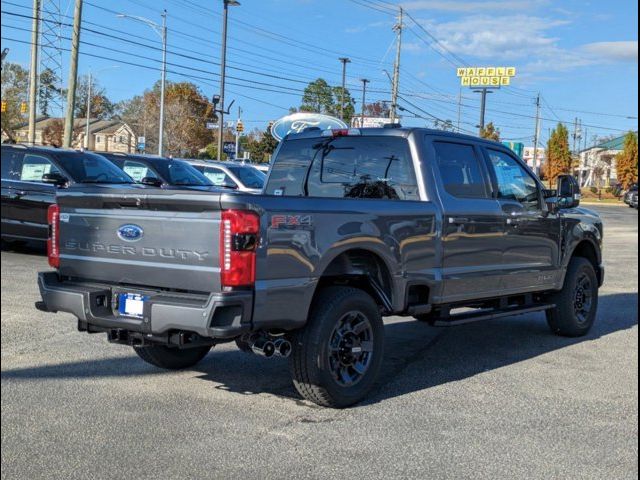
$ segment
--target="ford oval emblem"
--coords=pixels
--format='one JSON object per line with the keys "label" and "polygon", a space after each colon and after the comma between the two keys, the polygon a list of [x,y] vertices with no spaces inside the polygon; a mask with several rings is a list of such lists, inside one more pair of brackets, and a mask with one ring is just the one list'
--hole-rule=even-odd
{"label": "ford oval emblem", "polygon": [[126,224],[119,227],[117,231],[117,235],[121,240],[129,242],[134,242],[140,240],[143,236],[143,229],[137,225],[131,224]]}
{"label": "ford oval emblem", "polygon": [[283,139],[288,133],[299,133],[303,131],[307,128],[314,127],[321,130],[334,129],[343,129],[348,128],[348,125],[339,119],[327,115],[314,113],[300,112],[283,117],[275,122],[271,128],[271,135],[279,141]]}

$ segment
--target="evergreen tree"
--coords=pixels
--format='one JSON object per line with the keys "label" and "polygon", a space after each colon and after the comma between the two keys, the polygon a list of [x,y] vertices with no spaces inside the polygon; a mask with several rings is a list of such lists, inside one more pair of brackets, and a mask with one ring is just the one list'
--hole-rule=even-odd
{"label": "evergreen tree", "polygon": [[638,182],[638,143],[637,134],[633,132],[628,132],[625,137],[623,151],[616,156],[616,168],[618,181],[623,185],[624,189],[628,189],[633,184]]}
{"label": "evergreen tree", "polygon": [[572,158],[569,146],[569,133],[567,129],[562,123],[558,123],[557,127],[552,132],[548,142],[546,151],[545,178],[549,181],[551,185],[554,185],[559,175],[564,174],[570,174],[572,169]]}

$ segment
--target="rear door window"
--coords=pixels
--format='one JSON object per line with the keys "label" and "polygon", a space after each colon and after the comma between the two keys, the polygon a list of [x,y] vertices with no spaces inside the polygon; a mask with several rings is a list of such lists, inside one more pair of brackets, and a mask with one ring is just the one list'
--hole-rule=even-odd
{"label": "rear door window", "polygon": [[60,173],[59,169],[53,164],[51,160],[44,156],[27,153],[24,156],[20,172],[20,181],[29,182],[37,182],[42,183],[43,175],[51,173]]}
{"label": "rear door window", "polygon": [[480,161],[473,146],[468,144],[439,141],[433,142],[436,158],[436,162],[444,188],[452,196],[459,198],[489,198],[489,194],[485,177],[484,177]]}
{"label": "rear door window", "polygon": [[105,158],[97,154],[90,153],[68,152],[60,152],[53,154],[57,162],[71,177],[75,182],[82,183],[98,183],[125,184],[134,183],[129,175]]}
{"label": "rear door window", "polygon": [[407,139],[401,137],[383,136],[344,136],[342,137],[321,137],[286,141],[280,150],[271,171],[266,190],[268,194],[291,196],[305,196],[336,198],[371,198],[401,200],[419,200],[419,192]]}
{"label": "rear door window", "polygon": [[123,171],[126,173],[137,182],[139,182],[146,177],[157,178],[156,173],[143,163],[129,160],[125,160],[123,166]]}

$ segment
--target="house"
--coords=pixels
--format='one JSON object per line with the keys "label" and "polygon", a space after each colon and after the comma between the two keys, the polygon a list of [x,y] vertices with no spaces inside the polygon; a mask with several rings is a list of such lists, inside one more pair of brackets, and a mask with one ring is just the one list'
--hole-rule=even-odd
{"label": "house", "polygon": [[624,143],[625,135],[615,138],[583,150],[579,154],[580,159],[579,166],[579,178],[580,182],[583,187],[608,187],[617,183],[616,157],[624,148]]}
{"label": "house", "polygon": [[[88,144],[85,140],[87,119],[83,118],[74,120],[72,148],[85,148],[98,151],[130,153],[136,151],[136,135],[128,124],[120,120],[89,119],[89,129]],[[63,118],[41,117],[36,119],[35,132],[35,145],[53,144],[52,138],[46,138],[45,132],[47,128],[54,131],[50,136],[62,137],[61,129],[64,122]],[[28,139],[28,124],[22,124],[16,130],[16,141],[26,143]],[[61,137],[57,140],[61,143]]]}

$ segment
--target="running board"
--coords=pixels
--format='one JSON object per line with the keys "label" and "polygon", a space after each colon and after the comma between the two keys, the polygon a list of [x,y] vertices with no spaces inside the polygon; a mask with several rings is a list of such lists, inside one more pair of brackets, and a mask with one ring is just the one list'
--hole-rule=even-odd
{"label": "running board", "polygon": [[448,327],[462,325],[478,321],[495,319],[505,317],[525,314],[535,312],[545,311],[555,307],[555,304],[541,304],[537,305],[524,307],[514,307],[489,311],[464,313],[450,316],[448,320],[436,320],[433,324],[433,326],[440,327]]}

